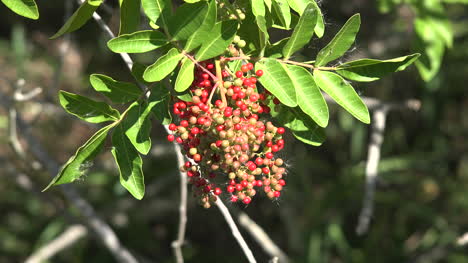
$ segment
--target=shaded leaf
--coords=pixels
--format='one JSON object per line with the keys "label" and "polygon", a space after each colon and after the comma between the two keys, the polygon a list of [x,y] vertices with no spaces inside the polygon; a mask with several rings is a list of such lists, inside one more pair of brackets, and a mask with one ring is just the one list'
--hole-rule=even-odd
{"label": "shaded leaf", "polygon": [[31,19],[37,20],[39,17],[39,12],[36,4],[34,0],[1,0],[7,7],[17,14]]}
{"label": "shaded leaf", "polygon": [[59,98],[61,106],[69,113],[81,119],[91,123],[99,123],[109,121],[114,121],[119,120],[120,116],[119,112],[111,107],[107,103],[95,101],[83,96],[60,90],[59,93]]}
{"label": "shaded leaf", "polygon": [[142,92],[135,84],[127,82],[117,81],[107,76],[100,74],[92,74],[90,77],[90,82],[93,87],[96,91],[100,92],[116,103],[126,103],[137,99],[141,96]]}
{"label": "shaded leaf", "polygon": [[152,23],[156,24],[158,18],[162,18],[161,19],[162,24],[165,28],[167,24],[168,23],[167,18],[169,15],[170,11],[172,7],[171,2],[171,0],[141,0],[142,2],[142,7],[144,12],[149,19]]}
{"label": "shaded leaf", "polygon": [[[150,104],[154,103],[154,106],[152,107],[152,111],[158,121],[165,125],[171,123],[172,119],[169,108],[169,105],[171,97],[168,89],[163,86],[159,81],[152,90],[151,94],[149,98],[149,102]],[[189,94],[188,99],[191,100],[191,96]]]}
{"label": "shaded leaf", "polygon": [[337,73],[346,78],[351,80],[364,82],[369,81],[373,81],[378,79],[390,73],[401,71],[405,69],[410,65],[417,60],[420,54],[411,54],[413,55],[404,56],[396,58],[386,60],[366,59],[362,59],[345,63],[337,67]]}
{"label": "shaded leaf", "polygon": [[144,71],[145,71],[147,67],[144,65],[138,62],[134,62],[132,68],[131,73],[134,78],[139,82],[146,85],[150,85],[150,83],[144,80],[143,77]]}
{"label": "shaded leaf", "polygon": [[168,43],[168,41],[164,34],[160,32],[152,30],[145,30],[143,31],[139,31],[129,34],[125,34],[118,37],[112,39],[108,41],[107,45],[111,51],[118,53],[142,53],[154,50]]}
{"label": "shaded leaf", "polygon": [[329,95],[341,106],[345,109],[355,117],[362,122],[368,124],[370,123],[370,116],[367,107],[363,102],[356,92],[353,87],[340,76],[334,73],[325,71],[314,70],[314,78],[317,85]]}
{"label": "shaded leaf", "polygon": [[125,134],[122,125],[118,125],[113,132],[112,137],[112,141],[113,147],[111,151],[113,155],[119,170],[120,176],[120,181],[121,185],[125,188],[137,199],[141,200],[143,197],[145,192],[145,188],[143,172],[142,167],[143,162],[139,154],[132,146]]}
{"label": "shaded leaf", "polygon": [[200,61],[215,57],[223,53],[228,46],[232,41],[236,33],[237,29],[237,21],[223,21],[215,24],[211,31],[209,35],[206,36],[206,40],[199,49],[196,53],[195,57]]}
{"label": "shaded leaf", "polygon": [[360,26],[360,14],[355,14],[350,18],[335,36],[324,48],[320,50],[317,56],[316,61],[316,66],[322,66],[342,56],[351,46],[354,43],[356,35],[359,30]]}
{"label": "shaded leaf", "polygon": [[274,58],[280,58],[284,55],[282,55],[282,51],[284,47],[289,40],[289,37],[288,37],[278,41],[271,45],[267,46],[267,47],[265,50],[265,57]]}
{"label": "shaded leaf", "polygon": [[309,4],[305,9],[303,14],[300,18],[290,38],[283,48],[282,52],[284,57],[288,58],[294,53],[300,49],[309,42],[313,34],[313,30],[315,27],[317,21],[316,16],[317,16],[317,12],[313,5],[314,4]]}
{"label": "shaded leaf", "polygon": [[122,126],[126,135],[137,151],[141,153],[146,155],[149,151],[151,147],[151,141],[150,136],[151,124],[148,117],[151,110],[145,102],[134,102],[129,108],[127,114],[122,122]]}
{"label": "shaded leaf", "polygon": [[103,0],[87,0],[81,4],[81,5],[58,31],[58,32],[53,35],[50,39],[54,39],[66,33],[72,32],[80,28],[90,19],[97,8],[102,4]]}
{"label": "shaded leaf", "polygon": [[182,92],[188,89],[192,83],[194,79],[194,72],[195,64],[190,60],[191,59],[185,58],[183,62],[180,70],[177,76],[177,78],[175,84],[175,91],[180,92]]}
{"label": "shaded leaf", "polygon": [[120,0],[120,22],[119,35],[131,33],[137,31],[138,27],[140,23],[140,8],[141,0]]}
{"label": "shaded leaf", "polygon": [[297,97],[297,103],[304,113],[310,116],[318,125],[322,127],[326,127],[328,123],[329,118],[329,114],[327,105],[319,89],[316,84],[312,75],[309,71],[302,67],[291,65],[287,65],[286,69],[292,81],[293,81]]}
{"label": "shaded leaf", "polygon": [[273,0],[272,3],[272,14],[276,16],[280,20],[281,24],[285,29],[289,29],[291,24],[291,13],[287,0]]}
{"label": "shaded leaf", "polygon": [[57,185],[68,183],[72,182],[81,177],[84,173],[83,168],[86,168],[86,164],[92,161],[97,155],[101,151],[109,130],[116,125],[114,123],[102,128],[93,135],[85,144],[78,148],[77,152],[64,164],[60,171],[43,191],[45,191],[52,186]]}
{"label": "shaded leaf", "polygon": [[296,95],[293,83],[284,67],[280,63],[274,59],[266,59],[256,63],[256,70],[260,69],[264,72],[263,76],[259,78],[259,80],[263,86],[275,96],[284,104],[288,106],[293,107],[297,106]]}
{"label": "shaded leaf", "polygon": [[154,82],[159,81],[166,77],[170,73],[174,70],[178,63],[182,59],[183,55],[175,48],[170,49],[165,55],[161,56],[156,62],[148,67],[145,71],[143,75],[144,80],[150,82]]}

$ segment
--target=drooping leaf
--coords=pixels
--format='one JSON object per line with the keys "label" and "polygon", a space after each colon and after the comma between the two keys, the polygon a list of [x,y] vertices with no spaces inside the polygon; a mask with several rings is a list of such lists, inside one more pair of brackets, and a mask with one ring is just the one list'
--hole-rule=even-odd
{"label": "drooping leaf", "polygon": [[[152,111],[158,121],[159,120],[162,124],[166,125],[172,122],[172,117],[170,113],[169,106],[171,96],[167,88],[162,85],[159,81],[153,88],[151,94],[149,98],[149,104],[154,103],[154,106],[152,107]],[[188,98],[190,101],[191,97],[189,94]],[[190,93],[185,93],[188,94]]]}
{"label": "drooping leaf", "polygon": [[420,55],[416,53],[411,55],[385,60],[367,59],[362,59],[345,63],[337,67],[337,73],[346,78],[351,80],[363,82],[372,81],[376,80],[390,73],[401,71],[405,69],[410,65],[417,60]]}
{"label": "drooping leaf", "polygon": [[300,18],[290,38],[284,47],[282,51],[283,55],[286,59],[288,58],[293,54],[300,49],[309,42],[313,34],[315,26],[317,21],[316,16],[317,16],[317,12],[313,4],[309,4],[305,9],[303,14]]}
{"label": "drooping leaf", "polygon": [[117,81],[107,76],[100,74],[92,74],[90,77],[90,82],[93,87],[96,91],[100,92],[116,103],[126,103],[137,99],[141,96],[142,92],[135,84],[127,82]]}
{"label": "drooping leaf", "polygon": [[102,128],[98,131],[83,145],[79,148],[76,152],[63,166],[60,171],[43,191],[45,191],[51,187],[51,186],[63,184],[72,182],[79,178],[83,175],[85,171],[88,167],[86,167],[97,155],[101,150],[107,136],[109,130],[114,127],[116,123],[114,123]]}
{"label": "drooping leaf", "polygon": [[340,76],[332,72],[316,70],[314,70],[314,77],[316,84],[340,105],[350,113],[356,118],[362,122],[368,124],[370,123],[370,116],[367,107],[356,92],[353,87]]}
{"label": "drooping leaf", "polygon": [[120,0],[120,24],[119,35],[131,33],[137,31],[138,27],[140,23],[140,8],[141,0]]}
{"label": "drooping leaf", "polygon": [[122,126],[126,135],[137,151],[141,153],[146,155],[149,151],[151,147],[151,141],[150,136],[151,124],[149,120],[149,114],[150,110],[145,102],[134,102],[129,108],[127,113],[125,117],[122,122]]}
{"label": "drooping leaf", "polygon": [[190,36],[185,45],[184,50],[189,52],[198,47],[204,42],[206,41],[206,35],[210,35],[209,34],[215,25],[217,16],[217,10],[216,1],[210,1],[208,8],[203,19],[203,21],[197,31]]}
{"label": "drooping leaf", "polygon": [[149,19],[152,23],[157,24],[158,19],[159,17],[164,28],[165,27],[166,27],[168,23],[168,18],[170,15],[172,4],[171,0],[141,0],[142,2],[142,7],[144,12]]}
{"label": "drooping leaf", "polygon": [[284,29],[289,29],[291,24],[291,13],[287,0],[273,0],[272,3],[272,14],[277,17],[280,21]]}
{"label": "drooping leaf", "polygon": [[321,93],[319,88],[317,86],[311,73],[307,70],[305,68],[293,65],[284,66],[290,77],[293,82],[297,97],[297,103],[304,113],[310,116],[318,125],[322,127],[326,127],[328,123],[329,118],[329,114],[327,105]]}
{"label": "drooping leaf", "polygon": [[141,200],[143,198],[145,191],[144,177],[142,167],[143,162],[137,151],[132,147],[131,143],[126,136],[122,124],[116,127],[112,135],[112,141],[113,147],[111,151],[118,167],[120,175],[120,183],[125,188],[137,199]]}
{"label": "drooping leaf", "polygon": [[179,7],[169,21],[168,26],[168,31],[171,36],[172,40],[186,40],[198,30],[202,24],[205,18],[208,9],[208,5],[205,1],[192,4],[186,3]]}
{"label": "drooping leaf", "polygon": [[275,96],[284,104],[290,107],[294,107],[297,106],[296,93],[294,88],[294,84],[291,79],[284,67],[280,63],[274,59],[267,59],[257,62],[255,66],[256,70],[263,69],[264,75],[258,79],[262,85]]}
{"label": "drooping leaf", "polygon": [[154,50],[167,44],[168,42],[167,38],[160,32],[152,30],[146,30],[142,31],[138,31],[130,34],[125,34],[115,38],[111,39],[107,44],[110,50],[117,53],[142,53]]}
{"label": "drooping leaf", "polygon": [[324,22],[323,15],[315,0],[287,0],[289,4],[289,6],[301,16],[302,16],[305,9],[308,5],[312,3],[314,8],[316,9],[317,13],[316,19],[317,19],[316,25],[314,31],[317,36],[317,37],[321,38],[323,36],[325,28]]}
{"label": "drooping leaf", "polygon": [[320,50],[317,56],[316,61],[316,66],[322,66],[342,56],[351,46],[354,43],[356,35],[359,30],[360,26],[360,14],[355,14],[350,18],[335,36],[324,48]]}
{"label": "drooping leaf", "polygon": [[50,39],[54,39],[66,33],[72,32],[80,28],[90,19],[97,8],[102,4],[103,0],[87,0],[81,4],[81,5],[58,31],[58,32],[53,35]]}
{"label": "drooping leaf", "polygon": [[120,116],[119,112],[111,107],[107,103],[95,101],[83,96],[60,90],[59,94],[59,98],[61,106],[69,113],[81,119],[91,123],[99,123],[109,121],[114,121],[119,120]]}
{"label": "drooping leaf", "polygon": [[36,4],[34,0],[1,0],[7,7],[17,14],[31,19],[37,20],[39,17],[39,12]]}
{"label": "drooping leaf", "polygon": [[175,90],[178,92],[182,92],[189,88],[192,83],[194,79],[194,71],[195,65],[192,61],[187,58],[185,58],[183,62],[175,83]]}
{"label": "drooping leaf", "polygon": [[206,36],[206,40],[199,49],[196,53],[195,57],[200,61],[215,57],[223,53],[228,46],[232,41],[236,33],[238,22],[230,20],[231,21],[223,21],[215,24],[210,33]]}
{"label": "drooping leaf", "polygon": [[176,48],[172,48],[168,53],[162,56],[153,64],[148,67],[145,71],[143,75],[144,80],[150,82],[154,82],[159,81],[166,77],[170,73],[174,70],[180,60],[182,59],[183,55]]}
{"label": "drooping leaf", "polygon": [[272,112],[274,118],[290,130],[297,139],[307,144],[314,146],[320,146],[325,140],[325,134],[324,129],[318,126],[310,117],[305,114],[298,108],[292,108],[281,105],[279,112]]}

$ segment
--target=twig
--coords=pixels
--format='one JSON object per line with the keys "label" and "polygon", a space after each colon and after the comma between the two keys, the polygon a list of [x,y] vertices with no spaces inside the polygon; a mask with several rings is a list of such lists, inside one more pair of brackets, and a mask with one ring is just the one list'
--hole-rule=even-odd
{"label": "twig", "polygon": [[67,248],[79,240],[87,235],[87,229],[82,225],[72,225],[66,229],[63,233],[56,238],[39,249],[25,260],[25,263],[38,263],[46,261],[53,257],[54,255]]}
{"label": "twig", "polygon": [[381,148],[384,138],[384,132],[388,110],[385,107],[380,109],[376,109],[373,113],[373,122],[371,130],[370,142],[368,148],[368,155],[365,172],[366,176],[366,185],[365,196],[363,200],[363,204],[356,229],[357,234],[361,235],[367,232],[373,212],[375,190],[378,172],[378,165],[380,160]]}
{"label": "twig", "polygon": [[[81,197],[75,188],[71,185],[62,185],[60,188],[68,200],[80,211],[84,218],[86,223],[109,250],[118,262],[127,263],[136,263],[137,261],[135,257],[121,244],[117,236],[110,226],[97,215],[94,209],[86,200]],[[31,152],[40,162],[53,178],[59,171],[59,164],[53,159],[48,154],[34,136],[30,133],[30,129],[20,116],[13,114],[9,119],[13,121],[10,125],[10,140],[17,140],[17,146],[21,147],[18,139],[18,130],[23,131],[22,136],[28,144],[28,148]],[[10,112],[10,108],[15,110],[13,101],[8,100],[7,95],[0,92],[0,106],[3,107]],[[20,157],[25,155],[22,148],[14,148],[16,155],[17,153]],[[14,132],[12,129],[14,127]]]}
{"label": "twig", "polygon": [[[103,20],[101,16],[96,12],[93,13],[93,18],[97,23],[100,28],[107,34],[110,39],[115,38],[115,36],[114,34],[109,27]],[[126,64],[130,71],[132,71],[131,70],[133,66],[133,61],[129,55],[128,53],[120,53],[120,55],[123,60]],[[77,0],[79,4],[81,4],[85,2],[85,0]]]}
{"label": "twig", "polygon": [[264,250],[267,254],[273,258],[277,258],[281,263],[286,263],[290,261],[286,254],[276,245],[262,228],[245,213],[241,212],[238,217],[239,224],[247,231],[250,233],[250,234]]}
{"label": "twig", "polygon": [[234,237],[240,246],[247,258],[249,263],[253,263],[256,262],[252,252],[245,241],[240,232],[231,215],[229,211],[222,201],[218,197],[216,203],[216,204],[225,219],[231,230]]}
{"label": "twig", "polygon": [[[180,193],[179,216],[178,234],[176,240],[172,242],[172,246],[176,257],[176,262],[180,263],[184,262],[182,250],[183,245],[185,240],[185,236],[187,220],[187,178],[185,174],[179,170],[180,184],[180,189],[181,189]],[[173,144],[177,159],[178,169],[184,164],[184,158],[181,151],[180,146],[174,142]],[[165,129],[168,134],[172,134],[167,125],[163,125]]]}

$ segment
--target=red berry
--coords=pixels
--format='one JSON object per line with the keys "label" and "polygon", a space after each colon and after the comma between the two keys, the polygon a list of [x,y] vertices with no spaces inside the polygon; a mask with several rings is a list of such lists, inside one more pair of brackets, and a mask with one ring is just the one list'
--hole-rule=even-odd
{"label": "red berry", "polygon": [[247,63],[246,65],[249,70],[252,70],[254,66],[253,65],[252,63]]}
{"label": "red berry", "polygon": [[243,72],[241,71],[236,71],[236,73],[235,74],[237,78],[241,78],[243,76]]}
{"label": "red berry", "polygon": [[269,174],[270,170],[266,167],[264,167],[263,169],[262,167],[262,172],[265,174]]}
{"label": "red berry", "polygon": [[241,71],[245,73],[249,71],[249,66],[248,68],[247,64],[245,64],[241,66]]}
{"label": "red berry", "polygon": [[251,202],[251,198],[249,197],[245,197],[242,201],[243,203],[247,205],[248,204]]}
{"label": "red berry", "polygon": [[280,198],[281,192],[279,191],[275,191],[273,192],[274,196],[274,197],[278,198],[279,196]]}
{"label": "red berry", "polygon": [[284,179],[280,179],[279,181],[278,179],[278,184],[282,186],[285,186],[286,184],[286,183]]}
{"label": "red berry", "polygon": [[268,152],[265,154],[266,158],[271,159],[273,158],[273,153],[269,152]]}
{"label": "red berry", "polygon": [[257,70],[256,72],[256,76],[260,77],[264,74],[263,70]]}
{"label": "red berry", "polygon": [[191,129],[191,133],[194,134],[198,134],[200,131],[198,127],[194,127]]}
{"label": "red berry", "polygon": [[169,130],[173,131],[177,129],[177,125],[173,123],[171,123],[171,125],[170,123],[168,127],[169,129]]}
{"label": "red berry", "polygon": [[238,197],[236,195],[232,195],[230,199],[232,203],[233,202],[234,203],[238,201]]}
{"label": "red berry", "polygon": [[284,134],[285,130],[283,127],[279,127],[277,130],[277,133],[280,134]]}
{"label": "red berry", "polygon": [[234,186],[230,185],[228,186],[227,187],[227,192],[231,193],[234,192],[235,188]]}
{"label": "red berry", "polygon": [[279,151],[279,146],[277,145],[272,145],[271,148],[272,151],[275,152]]}
{"label": "red berry", "polygon": [[214,193],[216,195],[220,195],[222,192],[223,191],[219,188],[215,188]]}

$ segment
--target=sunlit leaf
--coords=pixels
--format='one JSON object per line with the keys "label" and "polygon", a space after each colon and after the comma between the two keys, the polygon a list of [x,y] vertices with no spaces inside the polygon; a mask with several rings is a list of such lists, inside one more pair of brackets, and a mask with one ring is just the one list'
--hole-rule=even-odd
{"label": "sunlit leaf", "polygon": [[150,82],[160,81],[161,80],[174,70],[180,60],[182,59],[183,55],[176,48],[172,48],[168,53],[162,56],[153,64],[148,67],[145,71],[143,75],[144,80]]}
{"label": "sunlit leaf", "polygon": [[28,18],[37,20],[39,17],[39,12],[36,4],[34,0],[1,0],[7,7],[17,14]]}
{"label": "sunlit leaf", "polygon": [[199,29],[203,22],[205,18],[208,8],[208,4],[205,2],[200,2],[193,4],[188,3],[184,4],[177,9],[175,14],[169,19],[168,30],[172,40],[186,40]]}
{"label": "sunlit leaf", "polygon": [[90,77],[90,82],[93,87],[96,91],[100,92],[109,98],[116,103],[126,103],[137,99],[141,96],[142,92],[135,84],[127,82],[117,81],[107,76],[100,74],[92,74]]}
{"label": "sunlit leaf", "polygon": [[192,83],[194,79],[194,71],[195,65],[192,61],[187,58],[183,61],[180,71],[179,69],[179,71],[175,84],[175,90],[178,92],[182,92],[189,88]]}
{"label": "sunlit leaf", "polygon": [[411,54],[413,55],[404,56],[396,58],[386,60],[366,59],[362,59],[345,63],[337,67],[337,73],[346,78],[351,80],[363,82],[372,81],[376,80],[390,73],[401,71],[405,69],[410,65],[417,60],[420,55],[418,54]]}
{"label": "sunlit leaf", "polygon": [[66,33],[72,32],[80,28],[90,19],[97,8],[102,4],[103,0],[87,0],[81,4],[81,5],[73,14],[67,21],[50,39],[54,39]]}
{"label": "sunlit leaf", "polygon": [[316,9],[313,7],[313,4],[309,4],[305,9],[303,14],[300,18],[290,38],[283,48],[282,52],[284,57],[289,58],[293,54],[300,49],[309,42],[313,34],[316,23],[316,19],[317,13]]}
{"label": "sunlit leaf", "polygon": [[206,35],[209,35],[211,31],[215,25],[217,16],[217,10],[216,1],[211,1],[209,4],[208,9],[205,14],[203,21],[197,31],[190,36],[185,45],[184,50],[187,51],[191,51],[196,48],[200,46],[202,43],[206,41]]}
{"label": "sunlit leaf", "polygon": [[296,93],[294,88],[294,84],[290,78],[286,70],[279,62],[274,59],[266,59],[256,63],[256,70],[260,69],[264,71],[264,75],[258,79],[262,85],[275,96],[284,104],[288,106],[293,107],[297,106]]}
{"label": "sunlit leaf", "polygon": [[200,61],[215,57],[223,53],[228,46],[232,41],[236,33],[238,22],[230,20],[232,21],[226,21],[220,22],[215,24],[210,33],[206,36],[206,40],[199,49],[196,53],[195,57]]}
{"label": "sunlit leaf", "polygon": [[69,113],[81,119],[91,123],[99,123],[109,121],[115,121],[119,119],[120,115],[118,111],[112,108],[106,103],[102,102],[95,101],[83,96],[71,93],[64,91],[59,91],[59,98],[61,106]]}
{"label": "sunlit leaf", "polygon": [[355,117],[362,122],[368,124],[370,123],[370,116],[367,107],[356,92],[353,87],[340,76],[332,72],[316,70],[314,70],[314,77],[315,81],[320,88],[324,91],[340,105]]}
{"label": "sunlit leaf", "polygon": [[316,66],[322,66],[342,56],[351,46],[354,43],[356,35],[359,30],[360,26],[360,14],[355,14],[350,18],[335,36],[323,49],[319,51],[316,60]]}
{"label": "sunlit leaf", "polygon": [[111,51],[118,53],[142,53],[154,50],[168,43],[168,41],[164,34],[160,32],[152,30],[146,30],[144,31],[139,31],[129,34],[125,34],[110,40],[107,45]]}

